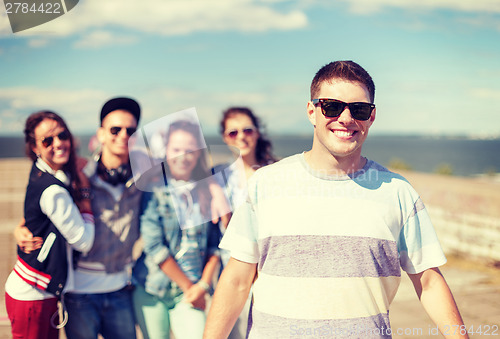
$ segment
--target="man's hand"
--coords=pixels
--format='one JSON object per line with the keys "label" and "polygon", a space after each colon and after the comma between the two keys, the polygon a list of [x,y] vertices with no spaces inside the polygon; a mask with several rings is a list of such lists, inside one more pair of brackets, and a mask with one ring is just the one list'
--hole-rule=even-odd
{"label": "man's hand", "polygon": [[42,247],[43,241],[42,237],[34,237],[30,230],[25,226],[25,219],[23,218],[14,230],[14,235],[17,244],[23,252],[27,253],[27,254]]}

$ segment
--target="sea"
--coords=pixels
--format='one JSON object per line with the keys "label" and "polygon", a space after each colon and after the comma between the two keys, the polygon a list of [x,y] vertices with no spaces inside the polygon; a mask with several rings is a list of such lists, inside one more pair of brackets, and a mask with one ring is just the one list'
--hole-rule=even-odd
{"label": "sea", "polygon": [[[405,136],[384,135],[370,135],[363,146],[363,156],[376,161],[385,166],[403,168],[420,172],[444,174],[469,177],[489,175],[497,175],[500,171],[500,139],[475,139],[464,137]],[[274,135],[272,139],[274,153],[277,157],[282,158],[297,153],[309,150],[312,144],[312,136],[296,135]],[[0,136],[0,158],[15,158],[24,157],[24,141],[22,137]],[[77,136],[80,145],[79,152],[80,156],[88,157],[92,153],[86,148],[92,135],[82,135]],[[207,145],[219,145],[223,143],[219,136],[210,136],[206,138]]]}

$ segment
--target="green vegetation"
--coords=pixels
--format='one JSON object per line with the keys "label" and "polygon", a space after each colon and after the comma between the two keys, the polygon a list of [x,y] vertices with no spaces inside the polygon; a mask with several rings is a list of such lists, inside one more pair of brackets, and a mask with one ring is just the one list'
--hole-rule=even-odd
{"label": "green vegetation", "polygon": [[453,169],[451,165],[447,163],[443,163],[439,165],[438,165],[435,170],[434,172],[441,175],[446,175],[450,176],[453,175]]}
{"label": "green vegetation", "polygon": [[485,173],[486,175],[487,176],[493,178],[497,175],[497,172],[495,167],[490,167],[488,168],[487,168]]}
{"label": "green vegetation", "polygon": [[413,170],[413,168],[407,163],[403,160],[399,158],[392,158],[389,162],[388,167],[394,170]]}

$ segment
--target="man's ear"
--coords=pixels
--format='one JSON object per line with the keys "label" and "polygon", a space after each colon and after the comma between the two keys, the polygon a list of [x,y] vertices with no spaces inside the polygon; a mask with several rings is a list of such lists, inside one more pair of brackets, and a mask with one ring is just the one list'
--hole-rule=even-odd
{"label": "man's ear", "polygon": [[376,108],[374,108],[369,119],[369,125],[370,127],[373,123],[375,119],[376,115]]}
{"label": "man's ear", "polygon": [[97,131],[96,135],[98,140],[101,145],[104,144],[105,140],[105,133],[106,133],[105,129],[101,126]]}
{"label": "man's ear", "polygon": [[309,101],[307,104],[307,112],[308,118],[311,123],[315,128],[316,126],[316,108],[312,101]]}

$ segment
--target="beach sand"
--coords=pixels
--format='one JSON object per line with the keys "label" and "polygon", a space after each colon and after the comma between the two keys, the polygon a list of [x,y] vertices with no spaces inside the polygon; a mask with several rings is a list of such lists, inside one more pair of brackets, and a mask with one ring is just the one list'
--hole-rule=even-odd
{"label": "beach sand", "polygon": [[[490,337],[496,325],[496,335],[500,338],[500,269],[485,263],[449,256],[449,261],[441,269],[452,290],[468,328],[472,326],[475,330],[482,325],[483,335],[473,334],[471,338]],[[500,219],[500,184],[486,178],[478,179],[442,176],[430,174],[398,171],[408,179],[420,194],[426,205],[460,213],[466,212]],[[2,159],[0,163],[0,248],[3,258],[0,269],[0,338],[10,338],[10,328],[4,305],[4,283],[13,266],[16,257],[12,231],[21,218],[25,189],[31,164],[28,159]],[[432,324],[419,302],[407,276],[403,273],[401,286],[390,308],[390,315],[394,338],[436,337]],[[484,331],[488,326],[490,335],[485,336]]]}

